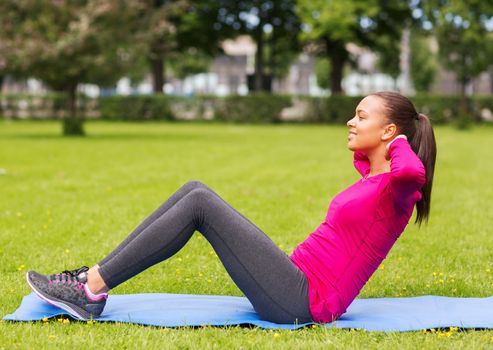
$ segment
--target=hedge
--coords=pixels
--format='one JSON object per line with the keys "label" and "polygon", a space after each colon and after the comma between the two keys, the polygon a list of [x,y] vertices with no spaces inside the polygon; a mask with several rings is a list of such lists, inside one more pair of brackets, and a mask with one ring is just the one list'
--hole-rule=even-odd
{"label": "hedge", "polygon": [[271,123],[282,122],[280,114],[283,109],[291,105],[291,97],[284,95],[278,95],[263,93],[253,93],[247,96],[235,95],[228,96],[221,98],[215,100],[215,112],[214,116],[216,120],[231,122],[248,123]]}
{"label": "hedge", "polygon": [[[224,97],[212,96],[195,96],[191,97],[160,95],[139,95],[90,98],[79,95],[78,104],[79,113],[88,118],[96,118],[106,120],[138,121],[155,120],[213,120],[221,122],[244,123],[275,123],[293,121],[304,123],[325,123],[344,124],[354,116],[354,110],[358,103],[364,96],[334,96],[330,97],[296,96],[262,93],[253,93],[247,96],[233,95]],[[0,115],[7,119],[36,119],[63,118],[67,113],[67,102],[64,95],[52,93],[44,95],[22,94],[0,94]],[[434,124],[443,124],[459,119],[459,96],[416,95],[410,97],[418,111],[428,115]],[[493,120],[493,96],[472,96],[469,100],[472,111],[470,119],[477,122]]]}

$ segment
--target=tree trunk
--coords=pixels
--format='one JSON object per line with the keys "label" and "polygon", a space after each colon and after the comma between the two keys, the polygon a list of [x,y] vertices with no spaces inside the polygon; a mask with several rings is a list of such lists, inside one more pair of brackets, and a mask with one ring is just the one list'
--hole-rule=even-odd
{"label": "tree trunk", "polygon": [[68,115],[65,115],[63,122],[63,135],[68,136],[81,136],[85,134],[83,126],[83,117],[77,113],[77,83],[73,83],[67,88],[66,92],[68,96]]}
{"label": "tree trunk", "polygon": [[342,75],[343,67],[344,63],[339,55],[335,54],[330,57],[331,63],[331,75],[330,79],[331,83],[331,92],[334,94],[341,94],[343,93],[342,86]]}
{"label": "tree trunk", "polygon": [[465,71],[466,63],[467,58],[465,54],[462,54],[461,57],[462,68],[458,76],[460,83],[460,98],[459,107],[458,118],[456,126],[460,129],[467,129],[469,126],[471,118],[470,117],[470,112],[468,104],[468,100],[466,88],[468,83],[471,79]]}
{"label": "tree trunk", "polygon": [[154,56],[151,60],[153,83],[153,89],[154,93],[163,93],[163,88],[165,81],[165,70],[164,61],[162,57],[162,56],[157,53],[154,53],[153,56]]}
{"label": "tree trunk", "polygon": [[255,61],[254,86],[254,91],[260,91],[264,90],[263,87],[263,51],[264,47],[263,34],[263,27],[262,23],[260,23],[256,32],[255,38],[256,40],[257,48],[255,56]]}
{"label": "tree trunk", "polygon": [[337,43],[325,37],[326,50],[331,64],[330,77],[330,86],[332,94],[343,94],[344,92],[342,88],[343,69],[347,59],[348,54],[345,48],[342,43]]}

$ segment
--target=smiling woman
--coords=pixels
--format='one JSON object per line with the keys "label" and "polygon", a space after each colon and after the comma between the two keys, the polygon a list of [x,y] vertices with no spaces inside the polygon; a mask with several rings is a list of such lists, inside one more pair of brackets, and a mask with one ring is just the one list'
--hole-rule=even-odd
{"label": "smiling woman", "polygon": [[418,219],[428,218],[431,186],[435,164],[436,152],[434,133],[428,117],[417,113],[413,105],[406,97],[394,92],[379,92],[365,97],[355,109],[355,116],[346,123],[349,129],[348,148],[353,151],[354,167],[364,177],[335,196],[331,202],[325,219],[306,240],[297,246],[291,257],[293,261],[309,278],[311,311],[315,320],[328,320],[335,319],[342,315],[386,256],[407,225],[417,202]]}
{"label": "smiling woman", "polygon": [[347,147],[354,151],[354,167],[364,177],[333,197],[324,220],[289,256],[281,249],[259,228],[202,182],[191,180],[184,184],[147,218],[123,241],[92,268],[84,267],[50,275],[29,271],[26,276],[30,286],[40,297],[80,318],[98,317],[103,311],[109,290],[156,264],[170,258],[183,248],[195,231],[199,231],[210,243],[232,279],[250,301],[262,319],[279,323],[332,322],[342,315],[386,256],[407,225],[417,202],[419,219],[427,218],[436,151],[433,132],[428,117],[417,113],[408,99],[396,93],[382,92],[367,96],[356,106],[356,116],[347,122],[350,133]]}
{"label": "smiling woman", "polygon": [[349,129],[348,142],[348,148],[355,152],[355,156],[366,157],[369,163],[368,177],[389,172],[391,167],[389,151],[390,144],[402,134],[409,142],[411,148],[425,167],[426,181],[421,191],[423,198],[417,204],[417,219],[419,223],[428,218],[431,200],[431,193],[436,157],[436,144],[433,130],[430,120],[426,115],[417,112],[411,101],[400,94],[393,92],[377,92],[363,98],[356,108],[355,116],[346,123]]}

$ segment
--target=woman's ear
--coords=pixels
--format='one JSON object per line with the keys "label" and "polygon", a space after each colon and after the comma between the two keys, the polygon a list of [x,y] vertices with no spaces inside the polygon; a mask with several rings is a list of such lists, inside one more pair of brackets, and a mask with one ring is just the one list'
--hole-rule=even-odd
{"label": "woman's ear", "polygon": [[383,133],[381,137],[381,140],[385,142],[390,140],[395,136],[398,134],[396,125],[393,123],[392,123],[385,125]]}

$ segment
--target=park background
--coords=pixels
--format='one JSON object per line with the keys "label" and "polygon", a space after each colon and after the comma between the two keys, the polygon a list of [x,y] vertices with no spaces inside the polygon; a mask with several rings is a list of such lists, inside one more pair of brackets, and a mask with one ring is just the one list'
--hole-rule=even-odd
{"label": "park background", "polygon": [[[489,2],[448,0],[408,1],[197,1],[91,0],[75,2],[63,1],[1,1],[0,6],[0,269],[1,315],[12,312],[29,291],[23,275],[32,268],[46,274],[97,262],[174,191],[191,178],[206,183],[267,233],[288,254],[319,225],[333,196],[359,178],[346,145],[346,122],[353,117],[356,105],[365,94],[381,90],[395,90],[407,95],[421,112],[428,115],[434,126],[438,152],[429,224],[419,228],[413,224],[414,216],[400,239],[360,294],[359,298],[434,295],[481,297],[493,295],[493,239],[491,235],[493,167],[491,163],[493,107],[493,6]],[[184,329],[164,329],[121,324],[86,324],[63,318],[35,323],[0,322],[0,348],[77,347],[151,348],[176,347],[197,348],[236,347],[251,348],[350,347],[377,348],[453,347],[484,348],[493,345],[492,331],[440,330],[388,334],[317,327],[293,331],[269,331],[247,327]],[[241,295],[205,239],[197,232],[181,252],[118,287],[113,293],[141,293],[148,292]]]}

